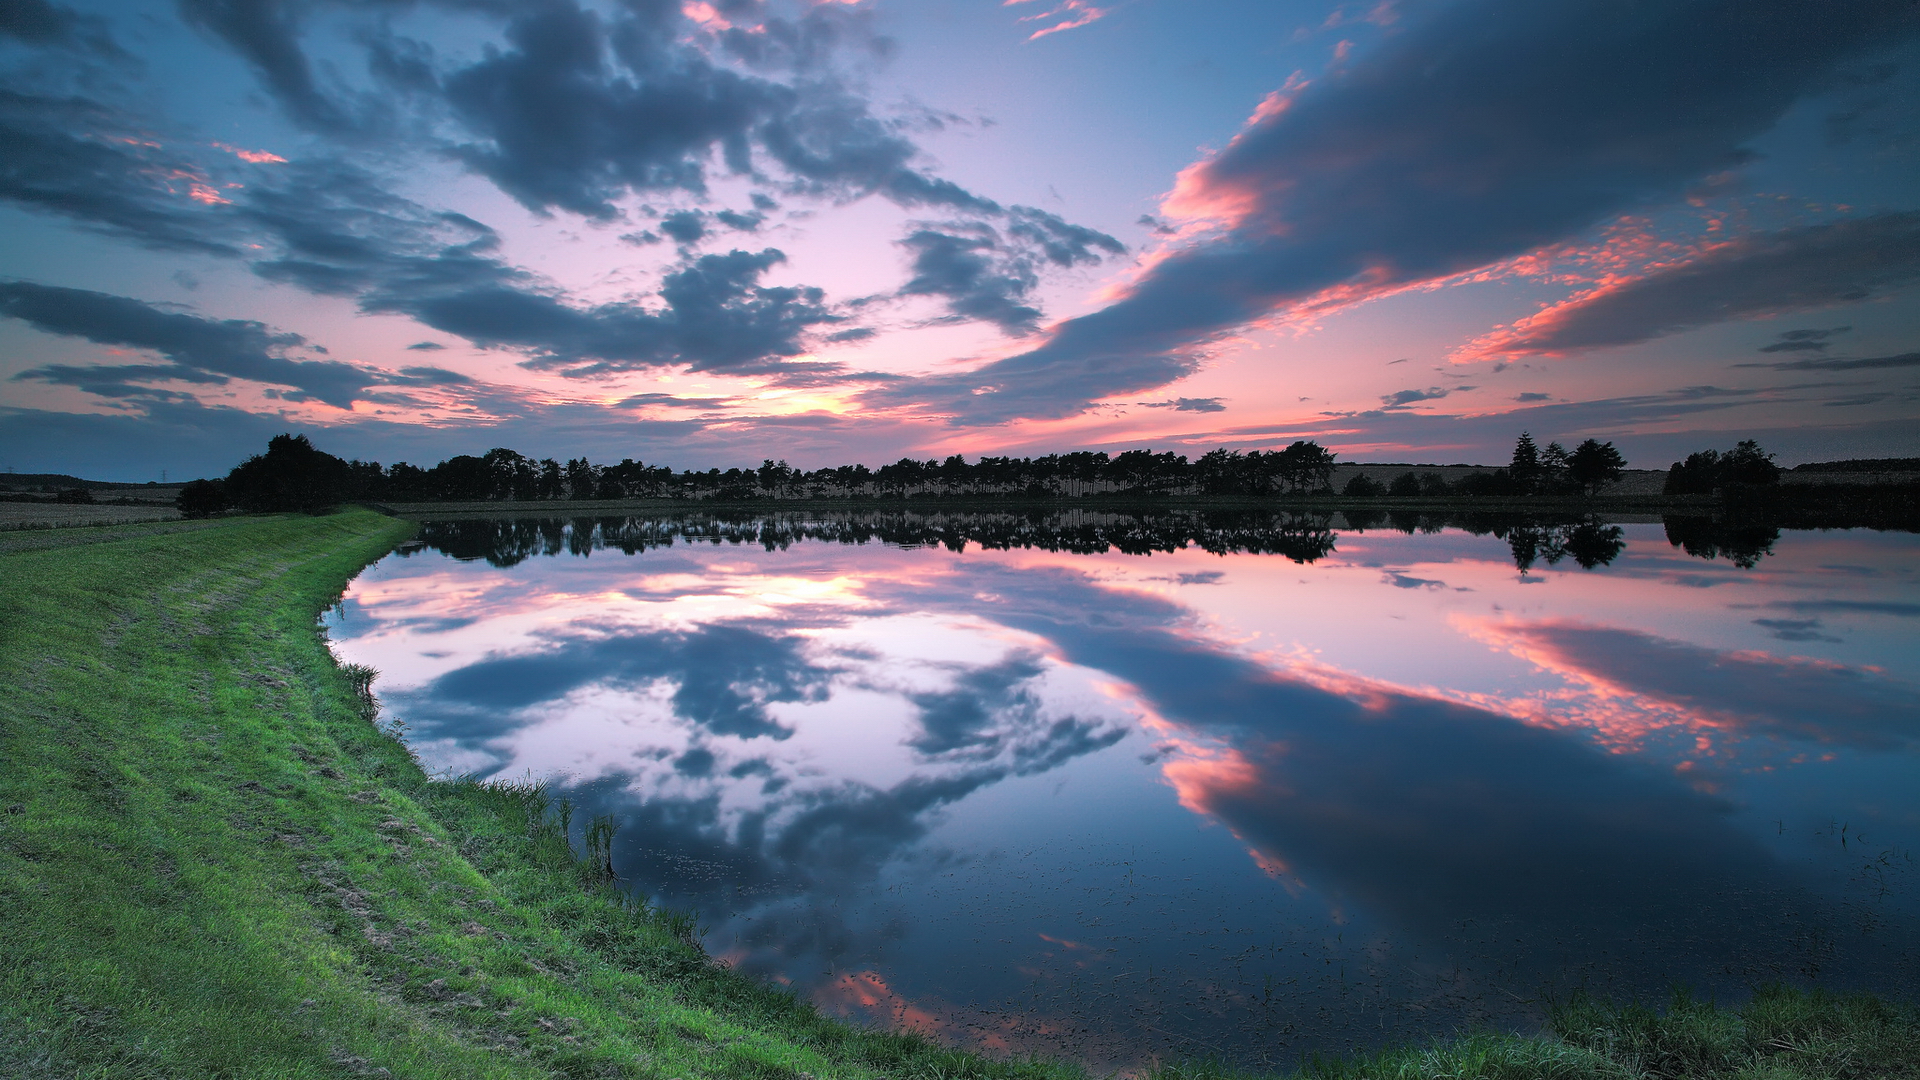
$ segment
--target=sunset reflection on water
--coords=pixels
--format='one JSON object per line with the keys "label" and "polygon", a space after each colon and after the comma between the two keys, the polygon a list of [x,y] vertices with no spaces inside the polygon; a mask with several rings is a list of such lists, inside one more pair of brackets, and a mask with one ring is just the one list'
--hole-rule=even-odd
{"label": "sunset reflection on water", "polygon": [[379,693],[431,770],[564,777],[576,802],[620,818],[615,867],[638,891],[700,912],[709,951],[839,1013],[997,1051],[1071,1054],[1101,1069],[1209,1054],[1257,1064],[1479,1022],[1523,1026],[1538,1019],[1543,993],[1662,993],[1676,979],[1723,995],[1776,978],[1913,991],[1920,932],[1911,880],[1920,843],[1917,538],[1870,532],[1788,533],[1749,565],[1690,556],[1657,525],[1621,525],[1611,562],[1514,565],[1521,543],[1460,532],[1344,531],[1272,554],[1164,550],[1148,555],[795,539],[751,544],[656,536],[629,555],[605,546],[612,524],[553,522],[541,554],[448,540],[386,559],[362,575],[328,623],[341,657],[380,668]]}

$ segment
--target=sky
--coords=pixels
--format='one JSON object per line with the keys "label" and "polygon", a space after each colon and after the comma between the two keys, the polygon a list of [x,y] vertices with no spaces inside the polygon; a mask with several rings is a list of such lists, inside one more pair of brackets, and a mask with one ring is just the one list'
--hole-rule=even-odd
{"label": "sky", "polygon": [[1523,428],[1542,441],[1610,440],[1640,469],[1754,437],[1786,463],[1920,452],[1920,10],[1901,2],[1133,0],[0,0],[0,466],[129,481],[221,474],[286,430],[344,457],[423,464],[503,445],[537,456],[723,469],[777,458],[805,468],[962,454],[1263,449],[1311,438],[1351,461],[1500,463]]}

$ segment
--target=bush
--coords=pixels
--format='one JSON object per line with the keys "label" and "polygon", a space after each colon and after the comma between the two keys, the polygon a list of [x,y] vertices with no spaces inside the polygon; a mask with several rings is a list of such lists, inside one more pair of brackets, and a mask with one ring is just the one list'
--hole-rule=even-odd
{"label": "bush", "polygon": [[176,498],[176,506],[185,518],[205,518],[227,510],[229,503],[223,481],[200,479],[186,484]]}
{"label": "bush", "polygon": [[1358,498],[1369,498],[1378,497],[1386,494],[1388,490],[1385,486],[1363,474],[1359,474],[1350,479],[1341,491],[1344,496]]}
{"label": "bush", "polygon": [[1410,471],[1401,474],[1393,479],[1388,488],[1388,494],[1394,497],[1419,497],[1422,493],[1422,485],[1419,477]]}

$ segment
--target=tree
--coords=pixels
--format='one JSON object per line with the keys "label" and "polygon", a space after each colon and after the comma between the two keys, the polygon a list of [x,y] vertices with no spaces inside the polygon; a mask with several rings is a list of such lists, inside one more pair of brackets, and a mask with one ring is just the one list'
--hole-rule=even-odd
{"label": "tree", "polygon": [[176,499],[176,506],[185,518],[205,518],[224,511],[229,505],[223,480],[197,479],[184,486]]}
{"label": "tree", "polygon": [[1279,454],[1278,466],[1280,478],[1290,491],[1314,491],[1327,488],[1330,484],[1336,454],[1326,450],[1312,441],[1295,441]]}
{"label": "tree", "polygon": [[318,512],[342,501],[350,495],[351,470],[347,462],[314,448],[305,435],[283,434],[270,439],[266,454],[253,456],[231,471],[224,484],[231,503],[251,512],[297,511]]}
{"label": "tree", "polygon": [[557,500],[561,498],[564,486],[560,464],[553,458],[540,460],[536,496],[541,501]]}
{"label": "tree", "polygon": [[1529,432],[1523,431],[1516,442],[1508,472],[1518,490],[1524,493],[1533,493],[1538,487],[1543,471],[1540,453]]}
{"label": "tree", "polygon": [[1663,491],[1670,495],[1693,494],[1711,494],[1714,490],[1731,484],[1768,485],[1777,483],[1780,469],[1773,463],[1773,455],[1764,452],[1754,440],[1744,440],[1726,454],[1710,450],[1692,453],[1682,462],[1672,463]]}
{"label": "tree", "polygon": [[1554,440],[1540,454],[1540,470],[1535,485],[1536,491],[1557,492],[1566,488],[1570,482],[1570,455],[1561,444]]}
{"label": "tree", "polygon": [[1618,480],[1625,470],[1624,458],[1610,442],[1602,443],[1589,437],[1567,456],[1567,474],[1570,480],[1588,495],[1596,494],[1601,488]]}
{"label": "tree", "polygon": [[1388,487],[1388,494],[1394,497],[1419,497],[1422,493],[1422,487],[1419,477],[1409,471],[1401,474],[1393,479]]}
{"label": "tree", "polygon": [[1774,455],[1765,453],[1755,440],[1743,440],[1731,451],[1721,458],[1721,484],[1771,485],[1777,483],[1780,470],[1773,462]]}
{"label": "tree", "polygon": [[568,460],[565,466],[565,477],[569,498],[573,500],[591,500],[597,495],[596,470],[585,457]]}

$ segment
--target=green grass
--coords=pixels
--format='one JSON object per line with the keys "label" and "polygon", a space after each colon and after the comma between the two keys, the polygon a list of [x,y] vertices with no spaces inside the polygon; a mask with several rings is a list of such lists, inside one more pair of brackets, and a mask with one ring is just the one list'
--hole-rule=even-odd
{"label": "green grass", "polygon": [[[335,665],[314,621],[357,571],[413,527],[359,510],[329,516],[237,519],[200,526],[67,530],[72,542],[0,553],[0,1077],[624,1077],[749,1080],[1076,1080],[1081,1073],[1061,1064],[991,1061],[915,1038],[854,1028],[714,964],[694,944],[686,918],[637,905],[605,882],[604,855],[582,860],[568,844],[543,786],[429,782],[403,746],[376,727],[363,680]],[[1480,1035],[1307,1069],[1315,1077],[1919,1077],[1920,1027],[1911,1008],[1779,991],[1734,1012],[1680,1001],[1664,1014],[1576,1003],[1555,1015],[1555,1036]],[[1161,1069],[1163,1080],[1237,1075],[1197,1065]]]}

